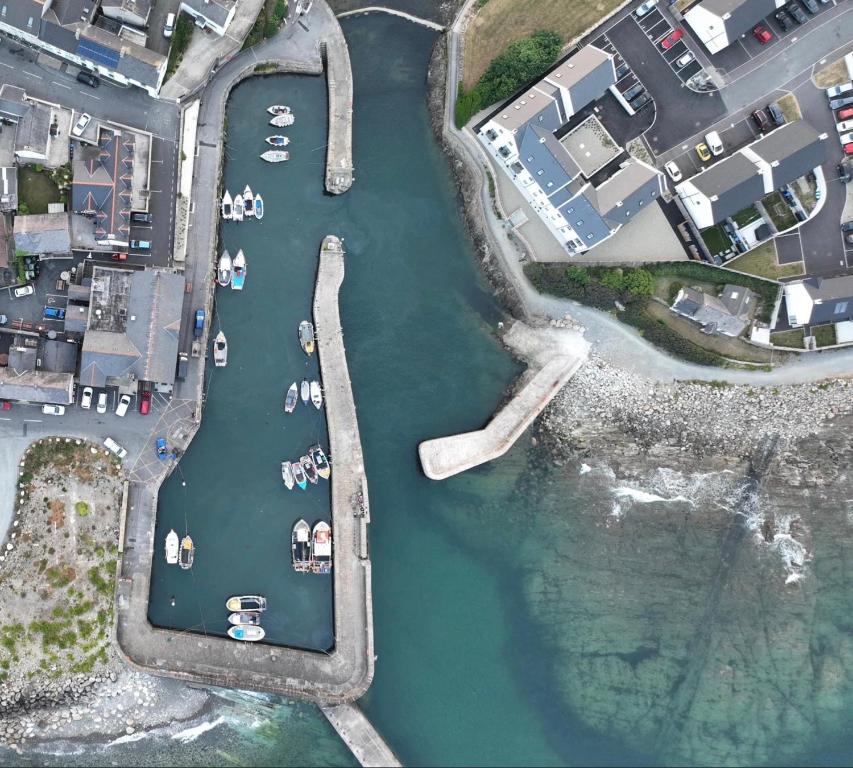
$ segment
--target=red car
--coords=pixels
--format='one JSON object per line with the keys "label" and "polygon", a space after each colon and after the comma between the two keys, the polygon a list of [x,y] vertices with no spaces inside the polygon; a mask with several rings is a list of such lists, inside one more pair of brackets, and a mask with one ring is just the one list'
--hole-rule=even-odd
{"label": "red car", "polygon": [[844,153],[849,156],[853,156],[853,142],[844,145],[843,148]]}
{"label": "red car", "polygon": [[853,118],[853,107],[850,107],[839,110],[837,114],[837,120],[842,121],[847,120]]}
{"label": "red car", "polygon": [[142,415],[146,415],[150,412],[151,398],[151,391],[145,391],[141,393],[139,404],[139,413]]}
{"label": "red car", "polygon": [[767,43],[772,39],[772,35],[767,28],[759,24],[755,26],[752,32],[753,35],[758,42],[763,45]]}
{"label": "red car", "polygon": [[117,261],[123,261],[127,260],[129,254],[125,253],[114,253],[112,256],[112,260]]}
{"label": "red car", "polygon": [[673,46],[682,38],[684,33],[682,29],[676,29],[661,42],[661,45],[664,50],[670,49]]}
{"label": "red car", "polygon": [[11,410],[12,407],[12,403],[8,401],[4,400],[3,400],[1,401],[0,402],[0,410],[6,411]]}

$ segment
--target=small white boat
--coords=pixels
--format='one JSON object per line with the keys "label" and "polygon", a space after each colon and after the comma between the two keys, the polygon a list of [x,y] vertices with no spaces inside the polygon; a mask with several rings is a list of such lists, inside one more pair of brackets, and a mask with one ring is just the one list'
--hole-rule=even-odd
{"label": "small white boat", "polygon": [[308,454],[313,462],[319,476],[324,479],[328,479],[332,471],[325,453],[319,444],[315,444],[308,449]]}
{"label": "small white boat", "polygon": [[213,351],[214,355],[214,362],[216,367],[225,367],[227,364],[227,356],[228,352],[227,345],[227,341],[224,333],[221,329],[215,338]]}
{"label": "small white boat", "polygon": [[300,462],[299,461],[291,463],[295,484],[302,490],[306,490],[307,486],[307,479],[306,474]]}
{"label": "small white boat", "polygon": [[243,595],[241,596],[231,596],[226,602],[226,609],[230,612],[243,612],[250,611],[252,612],[265,611],[267,607],[266,597],[254,595]]}
{"label": "small white boat", "polygon": [[274,135],[266,137],[265,142],[274,147],[282,147],[286,146],[290,143],[290,139],[288,137],[281,135]]}
{"label": "small white boat", "polygon": [[179,557],[179,564],[182,569],[187,570],[192,567],[194,558],[194,545],[190,536],[186,535],[181,542]]}
{"label": "small white boat", "polygon": [[272,105],[267,108],[267,113],[274,115],[278,115],[291,114],[292,112],[291,107],[284,105]]}
{"label": "small white boat", "polygon": [[236,612],[229,615],[228,620],[231,625],[244,625],[255,626],[260,624],[260,614],[255,612]]}
{"label": "small white boat", "polygon": [[282,150],[270,150],[261,154],[259,158],[271,163],[277,163],[287,161],[289,158],[289,152]]}
{"label": "small white boat", "polygon": [[310,456],[306,454],[300,457],[300,464],[304,472],[307,479],[312,485],[316,485],[318,482],[318,472]]}
{"label": "small white boat", "polygon": [[259,220],[263,218],[264,212],[264,205],[263,200],[260,194],[256,194],[254,198],[254,212],[255,218]]}
{"label": "small white boat", "polygon": [[233,202],[233,212],[232,219],[235,221],[242,221],[244,216],[243,199],[241,195],[237,194]]}
{"label": "small white boat", "polygon": [[294,485],[294,478],[291,463],[287,461],[283,461],[281,464],[281,473],[283,482],[289,491]]}
{"label": "small white boat", "polygon": [[303,350],[308,357],[314,352],[315,342],[313,326],[310,321],[304,320],[300,322],[298,329],[298,337]]}
{"label": "small white boat", "polygon": [[229,192],[226,190],[222,199],[221,208],[222,217],[226,220],[230,220],[233,215],[233,203]]}
{"label": "small white boat", "polygon": [[246,260],[241,248],[233,260],[233,268],[231,280],[231,286],[232,290],[243,290],[246,274]]}
{"label": "small white boat", "polygon": [[318,381],[315,380],[310,382],[310,392],[311,400],[315,408],[319,410],[322,406],[323,398],[321,387]]}
{"label": "small white boat", "polygon": [[166,537],[165,542],[165,550],[166,562],[169,564],[177,564],[179,557],[179,547],[180,545],[179,538],[176,532],[172,529]]}
{"label": "small white boat", "polygon": [[292,413],[297,405],[298,399],[298,390],[296,382],[293,382],[287,392],[285,399],[284,409],[286,413]]}
{"label": "small white boat", "polygon": [[221,287],[226,287],[231,283],[232,277],[232,261],[229,253],[226,248],[219,259],[217,271],[217,282]]}
{"label": "small white boat", "polygon": [[266,634],[262,627],[253,625],[238,625],[236,626],[231,626],[227,631],[228,636],[236,640],[248,642],[256,642],[262,640]]}
{"label": "small white boat", "polygon": [[329,524],[324,521],[320,521],[314,525],[312,532],[312,570],[316,573],[329,573],[332,569],[332,532]]}
{"label": "small white boat", "polygon": [[243,195],[244,217],[249,218],[254,217],[254,211],[253,192],[248,184],[243,191]]}
{"label": "small white boat", "polygon": [[272,126],[280,128],[289,126],[294,124],[295,119],[293,114],[282,114],[284,115],[279,115],[272,118],[269,123]]}
{"label": "small white boat", "polygon": [[303,404],[307,405],[310,399],[310,384],[307,379],[303,379],[301,383],[300,390],[300,394]]}
{"label": "small white boat", "polygon": [[304,519],[300,519],[294,525],[292,532],[292,563],[295,571],[303,573],[310,571],[311,557],[311,528]]}

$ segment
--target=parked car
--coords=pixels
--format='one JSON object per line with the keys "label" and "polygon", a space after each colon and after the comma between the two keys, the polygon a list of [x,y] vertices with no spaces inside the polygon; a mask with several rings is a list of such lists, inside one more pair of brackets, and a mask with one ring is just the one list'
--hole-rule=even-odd
{"label": "parked car", "polygon": [[684,54],[675,61],[676,68],[681,69],[692,61],[694,60],[694,54],[689,51]]}
{"label": "parked car", "polygon": [[758,109],[753,112],[751,116],[760,132],[768,132],[771,128],[771,122],[767,114],[764,110]]}
{"label": "parked car", "polygon": [[131,401],[131,396],[124,394],[120,396],[118,405],[115,412],[117,416],[124,417],[126,414]]}
{"label": "parked car", "polygon": [[171,38],[174,30],[176,18],[176,13],[169,13],[166,18],[163,31],[163,36],[166,38]]}
{"label": "parked car", "polygon": [[64,415],[65,411],[65,407],[61,405],[44,404],[42,407],[42,413],[46,415],[55,415],[60,416]]}
{"label": "parked car", "polygon": [[127,253],[114,253],[111,257],[113,261],[125,261],[129,258]]}
{"label": "parked car", "polygon": [[8,317],[4,314],[0,314],[0,326],[4,325],[8,323]]}
{"label": "parked car", "polygon": [[853,96],[847,96],[830,100],[829,104],[830,108],[834,110],[851,105],[853,105]]}
{"label": "parked car", "polygon": [[853,131],[840,135],[840,141],[843,146],[848,143],[853,142]]}
{"label": "parked car", "polygon": [[645,92],[630,102],[632,109],[637,112],[652,101],[652,100],[648,93]]}
{"label": "parked car", "polygon": [[853,221],[849,221],[841,224],[841,231],[846,233],[847,232],[853,232]]}
{"label": "parked car", "polygon": [[627,90],[622,94],[624,99],[629,102],[635,98],[642,93],[645,89],[641,82],[637,82],[636,84]]}
{"label": "parked car", "polygon": [[830,99],[833,99],[849,92],[853,90],[853,82],[848,82],[825,89],[826,96]]}
{"label": "parked car", "polygon": [[125,449],[110,437],[105,438],[103,443],[105,447],[113,453],[120,458],[125,458],[127,454],[127,450]]}
{"label": "parked car", "polygon": [[853,120],[847,120],[836,124],[836,128],[839,133],[845,133],[853,130]]}
{"label": "parked car", "polygon": [[803,4],[810,14],[817,14],[819,11],[819,7],[816,0],[801,0],[802,4]]}
{"label": "parked car", "polygon": [[76,80],[93,88],[97,88],[99,86],[100,82],[99,78],[92,73],[86,70],[80,70],[76,76]]}
{"label": "parked car", "polygon": [[669,176],[673,182],[679,182],[683,178],[680,170],[677,165],[674,161],[669,161],[664,165],[664,169]]}
{"label": "parked car", "polygon": [[753,36],[759,43],[763,45],[769,42],[772,38],[772,34],[765,26],[758,24],[753,28],[752,32]]}
{"label": "parked car", "polygon": [[6,411],[11,410],[12,406],[11,402],[7,400],[0,400],[0,410]]}
{"label": "parked car", "polygon": [[152,396],[150,391],[143,391],[140,396],[139,403],[139,413],[142,415],[148,415],[150,411],[151,402]]}
{"label": "parked car", "polygon": [[853,178],[853,170],[851,170],[850,164],[846,162],[841,162],[837,167],[837,171],[839,176],[839,180],[843,183],[848,184]]}
{"label": "parked car", "polygon": [[45,319],[64,320],[66,312],[65,308],[51,307],[45,307],[43,311],[43,316]]}
{"label": "parked car", "polygon": [[75,136],[81,136],[86,127],[90,122],[92,118],[89,114],[84,112],[82,113],[72,129],[71,133]]}
{"label": "parked car", "polygon": [[845,155],[849,156],[853,156],[853,142],[846,144],[844,144],[842,148]]}
{"label": "parked car", "polygon": [[767,110],[776,126],[783,126],[786,122],[784,115],[778,103],[774,101],[767,105]]}
{"label": "parked car", "polygon": [[188,356],[185,352],[181,352],[178,357],[177,372],[176,377],[180,380],[185,380],[188,373]]}
{"label": "parked car", "polygon": [[719,134],[715,131],[711,131],[704,136],[705,142],[714,156],[720,156],[724,151],[724,146]]}
{"label": "parked car", "polygon": [[784,9],[780,9],[773,15],[785,33],[793,27],[794,23],[792,19]]}
{"label": "parked car", "polygon": [[628,64],[623,62],[616,70],[616,79],[617,81],[621,79],[626,76],[630,72],[630,68]]}
{"label": "parked car", "polygon": [[107,407],[107,396],[106,392],[101,392],[98,396],[96,410],[98,413],[102,414],[106,413]]}
{"label": "parked car", "polygon": [[783,7],[798,24],[804,24],[807,22],[808,18],[802,7],[794,0],[792,0]]}
{"label": "parked car", "polygon": [[146,240],[131,240],[130,245],[131,249],[140,250],[151,250],[151,242]]}
{"label": "parked car", "polygon": [[153,219],[151,214],[146,212],[131,212],[130,218],[132,222],[137,223],[151,224]]}
{"label": "parked car", "polygon": [[836,114],[836,118],[839,120],[845,120],[853,118],[853,107],[849,107],[839,110]]}
{"label": "parked car", "polygon": [[196,309],[193,333],[194,338],[200,338],[203,333],[205,321],[205,309]]}
{"label": "parked car", "polygon": [[93,388],[86,386],[83,390],[80,404],[82,408],[87,410],[91,408],[91,406],[93,395]]}
{"label": "parked car", "polygon": [[638,19],[650,12],[657,4],[659,0],[647,0],[643,3],[635,10],[635,15]]}
{"label": "parked car", "polygon": [[676,44],[684,36],[684,31],[679,28],[672,32],[661,42],[661,46],[664,50],[668,50]]}
{"label": "parked car", "polygon": [[15,298],[20,298],[26,296],[32,295],[34,292],[34,287],[31,285],[26,285],[22,286],[16,287],[13,291]]}
{"label": "parked car", "polygon": [[695,146],[695,150],[699,158],[704,162],[710,161],[712,156],[706,144],[701,142]]}

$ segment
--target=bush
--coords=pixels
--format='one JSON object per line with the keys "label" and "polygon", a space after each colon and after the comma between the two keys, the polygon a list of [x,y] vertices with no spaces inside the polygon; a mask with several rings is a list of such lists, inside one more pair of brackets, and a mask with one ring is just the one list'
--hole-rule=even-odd
{"label": "bush", "polygon": [[82,501],[75,502],[75,510],[78,516],[84,517],[89,515],[90,511],[90,507],[86,502]]}
{"label": "bush", "polygon": [[638,302],[627,306],[626,311],[619,314],[619,319],[639,330],[645,339],[676,357],[701,365],[716,366],[725,366],[726,360],[715,353],[699,347],[683,337],[662,322],[650,316],[644,311],[645,302]]}

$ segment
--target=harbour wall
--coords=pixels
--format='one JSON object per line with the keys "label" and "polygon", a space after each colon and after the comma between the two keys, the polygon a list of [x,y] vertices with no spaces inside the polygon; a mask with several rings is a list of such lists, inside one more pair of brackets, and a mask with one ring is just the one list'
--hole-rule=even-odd
{"label": "harbour wall", "polygon": [[358,706],[354,704],[343,704],[332,706],[321,706],[320,709],[364,768],[398,768],[402,764],[381,736],[372,725]]}

